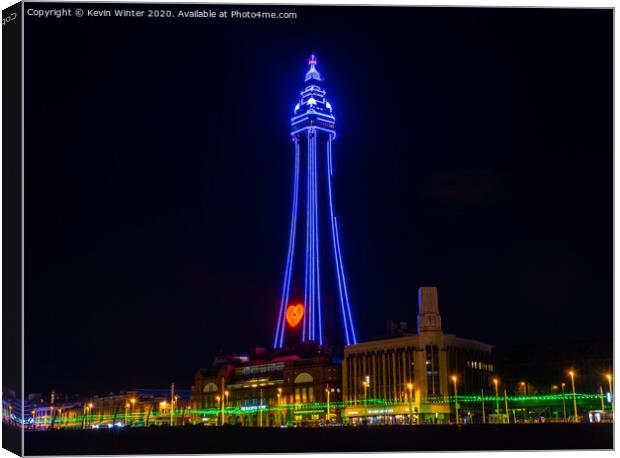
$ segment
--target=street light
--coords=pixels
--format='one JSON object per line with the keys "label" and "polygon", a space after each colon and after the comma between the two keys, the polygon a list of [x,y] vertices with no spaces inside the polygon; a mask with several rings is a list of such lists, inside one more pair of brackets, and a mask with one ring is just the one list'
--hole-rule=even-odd
{"label": "street light", "polygon": [[224,392],[224,396],[222,400],[221,415],[221,420],[222,426],[224,425],[225,421],[225,407],[228,400],[229,395],[229,391],[225,390]]}
{"label": "street light", "polygon": [[282,422],[281,401],[282,388],[278,388],[277,390],[277,394],[278,414],[278,422],[280,426],[282,426]]}
{"label": "street light", "polygon": [[573,397],[574,415],[574,419],[576,423],[578,420],[577,407],[575,390],[574,375],[575,375],[573,371],[572,370],[568,372],[571,378],[572,388]]}
{"label": "street light", "polygon": [[263,394],[262,389],[259,388],[259,400],[258,413],[258,417],[259,427],[263,427],[263,415],[262,411],[263,403]]}
{"label": "street light", "polygon": [[125,424],[128,425],[128,414],[130,406],[130,403],[128,402],[126,402],[125,407]]}
{"label": "street light", "polygon": [[456,423],[459,424],[458,400],[457,385],[457,378],[454,374],[451,378],[454,384],[455,402]]}
{"label": "street light", "polygon": [[504,388],[504,397],[505,405],[506,417],[507,423],[510,423],[510,420],[508,407],[507,394],[506,388]]}
{"label": "street light", "polygon": [[409,424],[412,425],[413,423],[413,418],[412,401],[413,395],[412,397],[413,391],[413,383],[408,383],[407,386],[409,394]]}
{"label": "street light", "polygon": [[563,382],[561,383],[562,391],[563,409],[564,419],[566,422],[567,416],[566,410],[565,393],[565,383]]}
{"label": "street light", "polygon": [[326,387],[326,395],[327,404],[326,421],[326,425],[329,425],[330,423],[330,393],[329,384],[327,384]]}
{"label": "street light", "polygon": [[364,388],[364,402],[367,406],[367,391],[370,384],[368,379],[370,378],[367,375],[366,378],[362,383]]}
{"label": "street light", "polygon": [[133,423],[133,420],[135,409],[136,398],[135,397],[131,397],[129,401],[131,405],[130,406],[130,419]]}
{"label": "street light", "polygon": [[167,401],[165,399],[159,402],[159,417],[162,418],[162,425],[163,423],[163,416],[167,405]]}
{"label": "street light", "polygon": [[607,374],[606,377],[608,381],[609,385],[609,391],[611,399],[611,403],[612,415],[614,412],[614,400],[613,396],[612,379],[612,374]]}
{"label": "street light", "polygon": [[[521,380],[520,385],[523,389],[523,392],[524,396],[527,396],[528,392],[527,391],[527,382]],[[527,420],[528,414],[528,410],[527,405],[524,401],[524,420],[528,421]],[[515,422],[516,424],[516,419]]]}
{"label": "street light", "polygon": [[[93,404],[94,403],[90,402],[88,404],[88,412],[90,417],[89,424],[89,426],[92,422],[93,413],[92,415]],[[58,414],[61,415],[62,411],[62,409],[58,409]],[[61,421],[62,423],[62,419],[61,417]]]}
{"label": "street light", "polygon": [[[89,421],[88,417],[89,409],[91,408],[92,404],[88,403],[90,404],[85,405],[84,408],[83,414],[84,414],[83,423],[83,427],[85,430],[88,426]],[[60,409],[57,410],[60,412]]]}
{"label": "street light", "polygon": [[485,405],[484,393],[484,389],[482,387],[481,389],[481,399],[482,417],[482,423],[485,424],[486,424]]}
{"label": "street light", "polygon": [[498,414],[499,412],[499,403],[498,384],[498,379],[494,377],[493,381],[495,388],[496,406],[496,408],[495,413]]}

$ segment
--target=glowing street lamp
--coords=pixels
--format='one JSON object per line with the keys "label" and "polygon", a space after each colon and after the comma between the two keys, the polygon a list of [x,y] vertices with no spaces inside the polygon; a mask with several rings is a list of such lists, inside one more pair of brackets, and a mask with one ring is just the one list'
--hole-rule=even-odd
{"label": "glowing street lamp", "polygon": [[566,410],[565,393],[565,383],[563,382],[561,383],[562,391],[563,409],[564,419],[566,422],[567,416]]}
{"label": "glowing street lamp", "polygon": [[486,424],[485,405],[484,394],[484,390],[485,389],[481,388],[481,400],[482,418],[482,423],[485,424]]}
{"label": "glowing street lamp", "polygon": [[278,388],[277,390],[277,394],[278,414],[278,422],[281,427],[282,424],[282,419],[281,402],[282,388]]}
{"label": "glowing street lamp", "polygon": [[575,389],[574,376],[574,370],[573,372],[572,370],[568,372],[571,378],[572,389],[573,397],[574,417],[575,422],[579,421],[578,420],[577,406],[576,399]]}
{"label": "glowing street lamp", "polygon": [[[218,394],[215,398],[219,407],[221,408],[222,404],[222,399]],[[223,426],[223,423],[220,425]]]}
{"label": "glowing street lamp", "polygon": [[167,407],[167,402],[164,398],[164,400],[160,401],[159,406],[160,410],[159,415],[162,419],[163,418],[165,410]]}
{"label": "glowing street lamp", "polygon": [[498,414],[499,412],[499,403],[498,384],[498,379],[494,377],[493,381],[495,389],[496,407],[495,413]]}
{"label": "glowing street lamp", "polygon": [[408,383],[407,386],[409,394],[409,424],[412,425],[413,423],[413,412],[412,408],[413,388],[413,383]]}
{"label": "glowing street lamp", "polygon": [[505,407],[507,423],[511,422],[510,421],[510,419],[508,407],[507,395],[506,388],[504,388],[504,395]]}
{"label": "glowing street lamp", "polygon": [[[88,405],[88,413],[90,418],[89,420],[89,424],[93,422],[92,421],[93,415],[92,410],[94,406],[92,402],[89,402]],[[58,409],[58,414],[61,415],[62,411],[62,409]]]}
{"label": "glowing street lamp", "polygon": [[[136,399],[137,398],[133,397],[129,399],[130,406],[129,404],[130,414],[130,418],[131,420],[133,416],[134,418],[135,407]],[[133,423],[133,420],[132,421]]]}
{"label": "glowing street lamp", "polygon": [[[521,380],[520,385],[523,390],[523,395],[526,396],[527,396],[528,392],[527,391],[527,382]],[[527,420],[528,414],[528,409],[525,403],[524,404],[524,420]]]}
{"label": "glowing street lamp", "polygon": [[130,406],[130,404],[131,403],[127,402],[125,404],[125,423],[127,426],[128,422],[128,414]]}
{"label": "glowing street lamp", "polygon": [[258,426],[261,427],[263,426],[263,393],[262,389],[259,388],[259,396],[258,417]]}
{"label": "glowing street lamp", "polygon": [[[83,415],[84,415],[83,422],[82,421],[84,430],[85,429],[88,427],[89,423],[89,411],[92,407],[92,403],[90,403],[84,406]],[[60,412],[60,409],[57,411]]]}
{"label": "glowing street lamp", "polygon": [[453,382],[454,386],[455,400],[455,409],[456,419],[456,423],[459,424],[459,416],[458,407],[459,409],[458,401],[457,382],[457,378],[454,374],[451,378]]}
{"label": "glowing street lamp", "polygon": [[330,421],[330,391],[329,384],[327,384],[326,387],[326,396],[327,404],[326,421],[326,425],[329,425]]}
{"label": "glowing street lamp", "polygon": [[369,376],[366,376],[362,383],[364,388],[364,402],[367,406],[367,392],[370,385],[369,378]]}
{"label": "glowing street lamp", "polygon": [[225,421],[225,407],[228,400],[229,392],[228,390],[224,391],[224,397],[222,398],[221,415],[221,420],[222,426],[224,425]]}
{"label": "glowing street lamp", "polygon": [[609,385],[609,391],[611,399],[611,403],[612,415],[614,411],[614,400],[613,395],[612,380],[612,376],[611,374],[607,374],[606,377],[608,381]]}

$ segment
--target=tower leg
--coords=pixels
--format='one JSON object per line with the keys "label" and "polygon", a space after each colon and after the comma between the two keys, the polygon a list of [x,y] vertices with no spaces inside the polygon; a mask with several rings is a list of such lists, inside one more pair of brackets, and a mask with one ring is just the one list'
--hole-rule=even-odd
{"label": "tower leg", "polygon": [[294,250],[296,235],[296,231],[299,191],[300,159],[300,149],[299,140],[295,138],[295,165],[293,187],[293,196],[291,222],[289,237],[289,244],[283,284],[281,301],[278,318],[278,322],[274,338],[274,348],[281,348],[283,343],[286,321],[285,317],[286,313],[286,305],[288,304],[292,274],[292,270],[294,257]]}

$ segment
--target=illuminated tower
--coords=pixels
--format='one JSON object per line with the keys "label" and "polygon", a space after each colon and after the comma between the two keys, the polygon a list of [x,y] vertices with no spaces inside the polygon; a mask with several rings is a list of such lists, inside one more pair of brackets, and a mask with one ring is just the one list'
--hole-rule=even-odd
{"label": "illuminated tower", "polygon": [[294,166],[291,221],[281,298],[274,340],[274,349],[298,342],[314,342],[324,346],[326,338],[324,330],[327,321],[334,330],[337,320],[342,342],[346,344],[356,343],[356,338],[346,280],[337,219],[334,206],[334,197],[332,145],[336,135],[333,111],[322,86],[323,80],[316,67],[317,60],[313,54],[308,61],[309,68],[305,76],[305,87],[301,92],[291,120],[291,136],[294,147]]}

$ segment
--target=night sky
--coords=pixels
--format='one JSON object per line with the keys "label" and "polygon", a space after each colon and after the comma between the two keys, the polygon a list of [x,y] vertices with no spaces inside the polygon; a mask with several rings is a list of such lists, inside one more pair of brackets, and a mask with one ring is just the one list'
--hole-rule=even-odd
{"label": "night sky", "polygon": [[26,17],[25,213],[26,391],[104,392],[142,387],[190,386],[196,368],[208,366],[218,352],[244,351],[253,345],[271,345],[288,241],[293,156],[288,121],[303,83],[307,56],[314,51],[336,116],[338,136],[334,145],[338,213],[344,261],[359,341],[383,334],[388,318],[415,324],[417,287],[437,285],[444,331],[496,345],[553,342],[612,337],[612,318],[612,19],[612,10],[295,7],[253,9],[298,12],[298,20],[69,18],[41,19]]}

